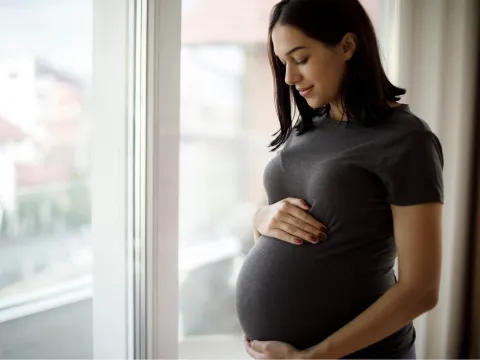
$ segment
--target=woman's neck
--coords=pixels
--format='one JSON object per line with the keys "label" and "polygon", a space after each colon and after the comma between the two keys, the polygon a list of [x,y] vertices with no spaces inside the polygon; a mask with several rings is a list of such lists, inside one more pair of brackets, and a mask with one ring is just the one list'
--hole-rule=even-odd
{"label": "woman's neck", "polygon": [[332,120],[338,120],[338,121],[347,119],[347,115],[343,108],[339,102],[334,102],[330,104],[330,111],[329,115]]}
{"label": "woman's neck", "polygon": [[[333,102],[330,104],[330,108],[329,117],[333,120],[341,121],[342,120],[347,120],[347,116],[346,112],[340,102],[336,101],[337,102]],[[402,105],[396,102],[387,101],[388,106],[392,108],[399,106],[401,106]]]}

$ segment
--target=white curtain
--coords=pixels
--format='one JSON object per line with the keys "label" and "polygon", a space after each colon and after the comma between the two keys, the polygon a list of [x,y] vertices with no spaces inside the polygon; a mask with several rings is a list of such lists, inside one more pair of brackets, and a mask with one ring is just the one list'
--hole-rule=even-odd
{"label": "white curtain", "polygon": [[394,40],[397,61],[392,71],[397,84],[408,89],[403,102],[409,103],[413,112],[429,123],[432,129],[439,137],[443,146],[445,161],[444,173],[445,191],[445,201],[443,221],[443,257],[442,278],[439,303],[435,309],[415,321],[417,332],[417,358],[458,358],[461,342],[464,293],[465,280],[469,210],[471,198],[469,191],[469,182],[473,165],[472,160],[475,87],[477,64],[478,24],[477,19],[479,0],[397,0],[397,32]]}

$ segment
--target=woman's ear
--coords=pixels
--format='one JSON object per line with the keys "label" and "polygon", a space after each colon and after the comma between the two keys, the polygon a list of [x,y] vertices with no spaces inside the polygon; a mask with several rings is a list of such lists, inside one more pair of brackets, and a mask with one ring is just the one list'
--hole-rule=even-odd
{"label": "woman's ear", "polygon": [[342,48],[345,62],[351,59],[355,52],[357,43],[357,38],[355,34],[351,33],[346,33],[348,34],[345,34],[341,42],[342,44]]}

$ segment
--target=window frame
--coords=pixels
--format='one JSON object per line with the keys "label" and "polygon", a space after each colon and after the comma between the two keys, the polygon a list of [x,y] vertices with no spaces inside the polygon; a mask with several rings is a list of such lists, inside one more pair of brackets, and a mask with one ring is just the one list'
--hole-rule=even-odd
{"label": "window frame", "polygon": [[177,0],[144,0],[146,7],[146,40],[145,103],[146,107],[144,132],[145,130],[145,167],[145,215],[142,221],[145,225],[145,311],[146,358],[158,359],[163,358],[178,359],[179,321],[179,272],[178,268],[179,234],[179,159],[180,137],[180,72],[181,50],[181,18],[182,2]]}
{"label": "window frame", "polygon": [[105,0],[93,2],[93,61],[92,102],[93,106],[92,127],[92,214],[93,274],[93,353],[95,358],[133,358],[134,350],[134,304],[133,300],[134,286],[134,259],[133,156],[134,152],[132,135],[134,123],[133,110],[135,105],[133,94],[135,42],[135,11],[136,2],[132,0]]}

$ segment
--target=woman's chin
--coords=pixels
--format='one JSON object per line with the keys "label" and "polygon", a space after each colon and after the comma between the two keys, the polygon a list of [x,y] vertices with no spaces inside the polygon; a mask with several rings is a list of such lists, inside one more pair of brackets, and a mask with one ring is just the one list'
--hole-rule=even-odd
{"label": "woman's chin", "polygon": [[307,99],[307,103],[311,108],[316,109],[321,108],[325,106],[324,102],[320,101],[320,99],[310,98],[311,99]]}

